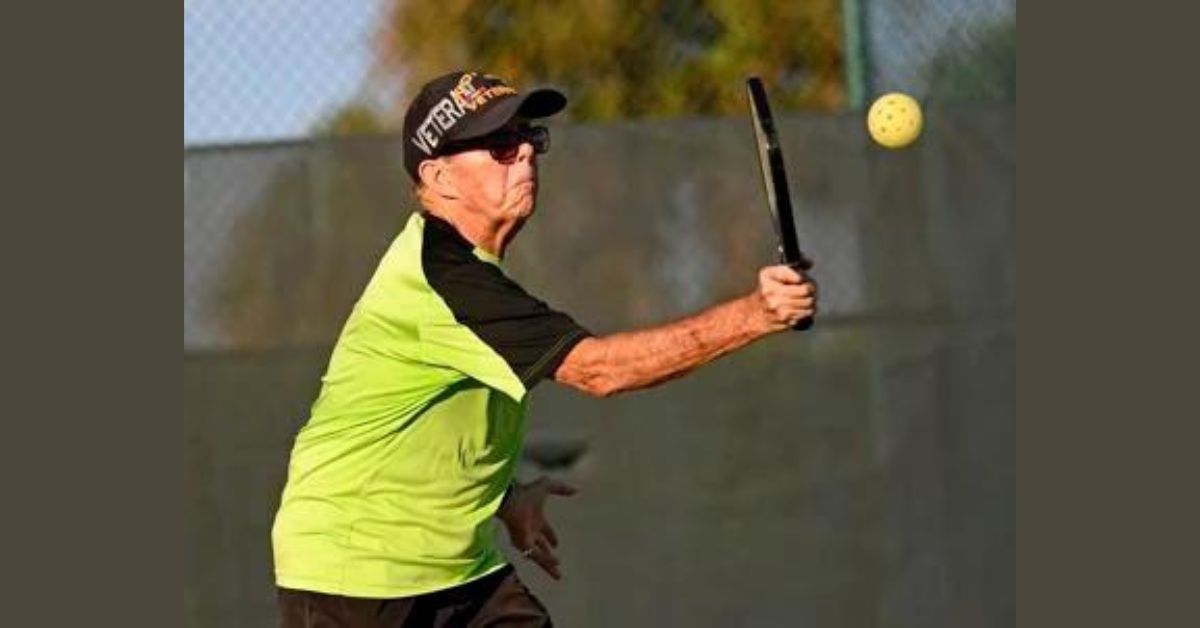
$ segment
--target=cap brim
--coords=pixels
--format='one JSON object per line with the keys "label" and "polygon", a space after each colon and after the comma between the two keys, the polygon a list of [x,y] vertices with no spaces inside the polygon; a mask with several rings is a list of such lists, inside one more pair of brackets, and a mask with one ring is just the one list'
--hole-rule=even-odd
{"label": "cap brim", "polygon": [[563,110],[568,102],[566,96],[557,90],[550,88],[540,88],[528,92],[521,100],[517,113],[529,119],[549,117]]}
{"label": "cap brim", "polygon": [[498,102],[485,113],[466,124],[459,125],[452,137],[448,137],[448,141],[458,141],[480,137],[501,128],[516,116],[532,119],[552,116],[566,107],[567,100],[564,94],[551,88],[540,88]]}

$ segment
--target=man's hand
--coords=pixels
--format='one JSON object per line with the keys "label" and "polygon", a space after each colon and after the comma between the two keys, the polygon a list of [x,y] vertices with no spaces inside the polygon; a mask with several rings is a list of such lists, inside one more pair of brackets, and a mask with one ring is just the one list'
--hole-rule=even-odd
{"label": "man's hand", "polygon": [[559,562],[552,549],[558,546],[558,538],[546,519],[543,510],[545,501],[548,495],[570,496],[577,490],[566,484],[543,477],[532,483],[523,485],[515,484],[496,516],[506,525],[512,545],[521,551],[523,555],[537,564],[556,581],[562,577],[558,567]]}
{"label": "man's hand", "polygon": [[803,272],[786,265],[776,265],[763,268],[759,273],[759,287],[752,297],[756,304],[760,322],[770,331],[778,331],[789,329],[801,320],[816,314],[816,286]]}

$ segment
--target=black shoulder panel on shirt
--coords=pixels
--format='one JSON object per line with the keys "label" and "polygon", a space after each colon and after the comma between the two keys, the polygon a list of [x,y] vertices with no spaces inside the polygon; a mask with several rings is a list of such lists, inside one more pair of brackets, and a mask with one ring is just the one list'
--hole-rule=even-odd
{"label": "black shoulder panel on shirt", "polygon": [[484,342],[500,355],[528,389],[555,371],[572,348],[591,334],[567,315],[556,311],[529,294],[494,265],[478,259],[473,252],[474,247],[448,223],[427,214],[422,247],[422,263],[425,276],[431,287],[449,307],[458,322],[469,328]]}

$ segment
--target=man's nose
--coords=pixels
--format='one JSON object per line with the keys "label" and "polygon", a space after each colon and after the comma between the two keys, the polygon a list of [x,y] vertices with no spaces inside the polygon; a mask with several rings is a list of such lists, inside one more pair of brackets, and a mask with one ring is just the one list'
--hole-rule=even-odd
{"label": "man's nose", "polygon": [[531,142],[526,141],[519,144],[518,157],[518,161],[528,161],[533,162],[536,154],[536,152]]}

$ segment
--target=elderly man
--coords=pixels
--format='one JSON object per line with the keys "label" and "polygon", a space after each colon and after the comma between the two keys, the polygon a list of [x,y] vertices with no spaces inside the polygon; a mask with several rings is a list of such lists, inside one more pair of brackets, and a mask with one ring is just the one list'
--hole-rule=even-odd
{"label": "elderly man", "polygon": [[567,104],[563,94],[546,88],[522,94],[492,75],[457,72],[430,81],[413,100],[404,121],[405,163],[421,205],[391,245],[349,317],[335,347],[309,419],[296,438],[272,535],[278,596],[283,626],[551,626],[547,611],[523,584],[494,542],[493,517],[503,522],[515,547],[554,578],[559,577],[555,534],[542,513],[548,494],[570,495],[575,489],[543,478],[526,486],[512,483],[524,433],[528,392],[547,377],[597,397],[652,386],[678,376],[768,334],[784,330],[815,312],[815,288],[800,272],[781,265],[763,268],[754,291],[688,318],[659,327],[598,337],[526,292],[499,267],[505,251],[535,208],[538,156],[549,149],[549,131],[529,122],[558,113]]}

